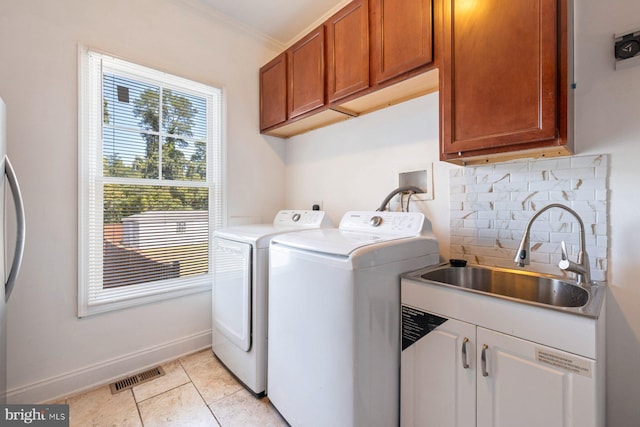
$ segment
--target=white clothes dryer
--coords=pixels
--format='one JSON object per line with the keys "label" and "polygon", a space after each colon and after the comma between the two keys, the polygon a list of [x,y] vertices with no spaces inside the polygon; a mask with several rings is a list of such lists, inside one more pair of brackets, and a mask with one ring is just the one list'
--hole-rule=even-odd
{"label": "white clothes dryer", "polygon": [[291,426],[318,426],[396,426],[399,422],[400,330],[400,273],[439,263],[439,246],[431,231],[431,224],[421,213],[411,212],[353,212],[345,213],[338,229],[329,229],[302,231],[274,237],[270,249],[268,396],[270,400]]}
{"label": "white clothes dryer", "polygon": [[277,235],[303,229],[329,227],[333,224],[323,211],[295,210],[283,210],[278,212],[272,224],[259,224],[228,227],[215,231],[213,242],[214,248],[212,306],[212,350],[219,360],[257,397],[265,396],[267,369],[267,307],[268,285],[268,252],[270,240]]}

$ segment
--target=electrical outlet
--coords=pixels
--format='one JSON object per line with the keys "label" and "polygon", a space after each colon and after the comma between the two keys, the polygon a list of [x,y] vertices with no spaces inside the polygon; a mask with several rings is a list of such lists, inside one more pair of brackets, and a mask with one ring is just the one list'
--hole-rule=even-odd
{"label": "electrical outlet", "polygon": [[[321,200],[315,200],[313,201],[312,202],[312,209],[314,210],[318,210],[322,211],[323,209],[323,201]],[[316,205],[318,206],[318,209],[315,209]]]}
{"label": "electrical outlet", "polygon": [[614,34],[614,40],[615,69],[621,69],[640,64],[640,30],[638,30],[625,34]]}

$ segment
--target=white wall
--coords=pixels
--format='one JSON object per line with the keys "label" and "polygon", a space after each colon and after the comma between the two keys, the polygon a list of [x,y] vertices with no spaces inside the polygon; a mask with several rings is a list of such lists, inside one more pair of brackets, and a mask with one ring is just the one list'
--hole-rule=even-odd
{"label": "white wall", "polygon": [[449,169],[456,167],[438,160],[438,93],[433,93],[395,106],[291,138],[287,143],[287,206],[299,208],[309,208],[314,200],[323,200],[323,208],[337,225],[345,212],[351,210],[376,210],[388,193],[399,186],[398,173],[426,169],[433,172],[434,201],[411,202],[412,209],[424,212],[430,219],[441,246],[441,253],[448,256],[449,238]]}
{"label": "white wall", "polygon": [[638,278],[640,223],[637,212],[640,205],[640,192],[637,187],[640,180],[640,121],[637,116],[640,103],[640,66],[614,71],[612,37],[614,33],[640,29],[640,3],[636,0],[612,0],[605,2],[594,0],[576,1],[576,80],[578,85],[576,93],[576,146],[583,153],[611,153],[610,178],[610,241],[609,274],[610,290],[607,307],[607,396],[608,426],[623,427],[640,426],[640,406],[637,401],[640,394],[640,310],[640,284]]}
{"label": "white wall", "polygon": [[56,0],[0,1],[0,95],[8,106],[8,151],[19,177],[25,200],[27,219],[27,239],[23,268],[8,308],[8,384],[10,401],[32,403],[109,380],[131,370],[210,345],[211,296],[208,292],[113,313],[78,319],[76,315],[77,273],[77,43],[83,44],[129,60],[208,84],[225,86],[227,102],[228,216],[258,216],[270,221],[277,210],[284,206],[284,142],[277,140],[267,140],[258,134],[258,68],[277,53],[273,47],[217,19],[188,1],[150,0]]}
{"label": "white wall", "polygon": [[[618,71],[613,70],[613,33],[640,29],[640,3],[636,0],[575,0],[576,52],[576,149],[579,154],[610,154],[610,169],[609,292],[607,308],[607,425],[613,427],[635,427],[640,425],[640,368],[640,283],[637,279],[640,256],[640,221],[637,216],[640,205],[640,123],[638,112],[640,105],[640,66]],[[287,205],[308,205],[312,199],[322,198],[329,213],[336,222],[345,211],[352,209],[375,209],[388,191],[397,186],[393,173],[406,164],[435,162],[435,201],[425,203],[424,209],[431,218],[441,243],[441,251],[447,258],[449,233],[448,174],[444,170],[453,167],[437,161],[437,93],[366,116],[296,137],[287,142]]]}

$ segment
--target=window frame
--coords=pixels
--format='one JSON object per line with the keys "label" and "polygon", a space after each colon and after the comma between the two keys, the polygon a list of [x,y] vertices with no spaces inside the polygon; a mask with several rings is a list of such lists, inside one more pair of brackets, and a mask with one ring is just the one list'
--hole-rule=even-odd
{"label": "window frame", "polygon": [[[225,92],[222,87],[207,85],[143,66],[79,45],[78,50],[78,180],[78,317],[112,311],[211,290],[213,269],[213,231],[223,225],[225,213],[226,199],[224,180],[225,174]],[[124,183],[136,185],[150,184],[143,179],[120,179],[114,176],[104,180],[102,147],[103,133],[103,94],[102,81],[105,68],[138,81],[147,82],[170,89],[202,96],[207,99],[207,175],[205,185],[209,192],[208,217],[208,273],[112,288],[105,288],[96,282],[94,270],[102,274],[102,248],[92,252],[91,248],[102,247],[103,233],[103,197],[102,190],[104,183]],[[152,185],[189,186],[193,181],[160,179]],[[101,266],[92,270],[92,264]],[[100,230],[92,234],[90,230]]]}

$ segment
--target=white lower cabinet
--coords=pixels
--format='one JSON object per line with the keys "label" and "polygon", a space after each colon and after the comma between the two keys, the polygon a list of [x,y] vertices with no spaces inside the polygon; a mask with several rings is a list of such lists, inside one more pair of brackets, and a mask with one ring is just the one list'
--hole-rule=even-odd
{"label": "white lower cabinet", "polygon": [[481,327],[473,324],[425,312],[417,308],[403,305],[403,347],[401,361],[401,426],[406,427],[530,427],[593,427],[597,426],[595,366],[594,360]]}
{"label": "white lower cabinet", "polygon": [[596,391],[595,380],[595,361],[566,352],[500,333],[478,327],[476,336],[477,348],[477,427],[505,427],[509,426],[530,427],[575,427],[595,426]]}
{"label": "white lower cabinet", "polygon": [[[477,326],[454,320],[449,320],[403,306],[403,346],[411,344],[402,350],[401,359],[401,426],[406,427],[456,427],[475,426],[476,414],[475,340]],[[411,322],[415,336],[407,338],[412,332],[407,330],[407,322]],[[440,319],[447,320],[438,326]],[[426,329],[435,328],[425,334]]]}

